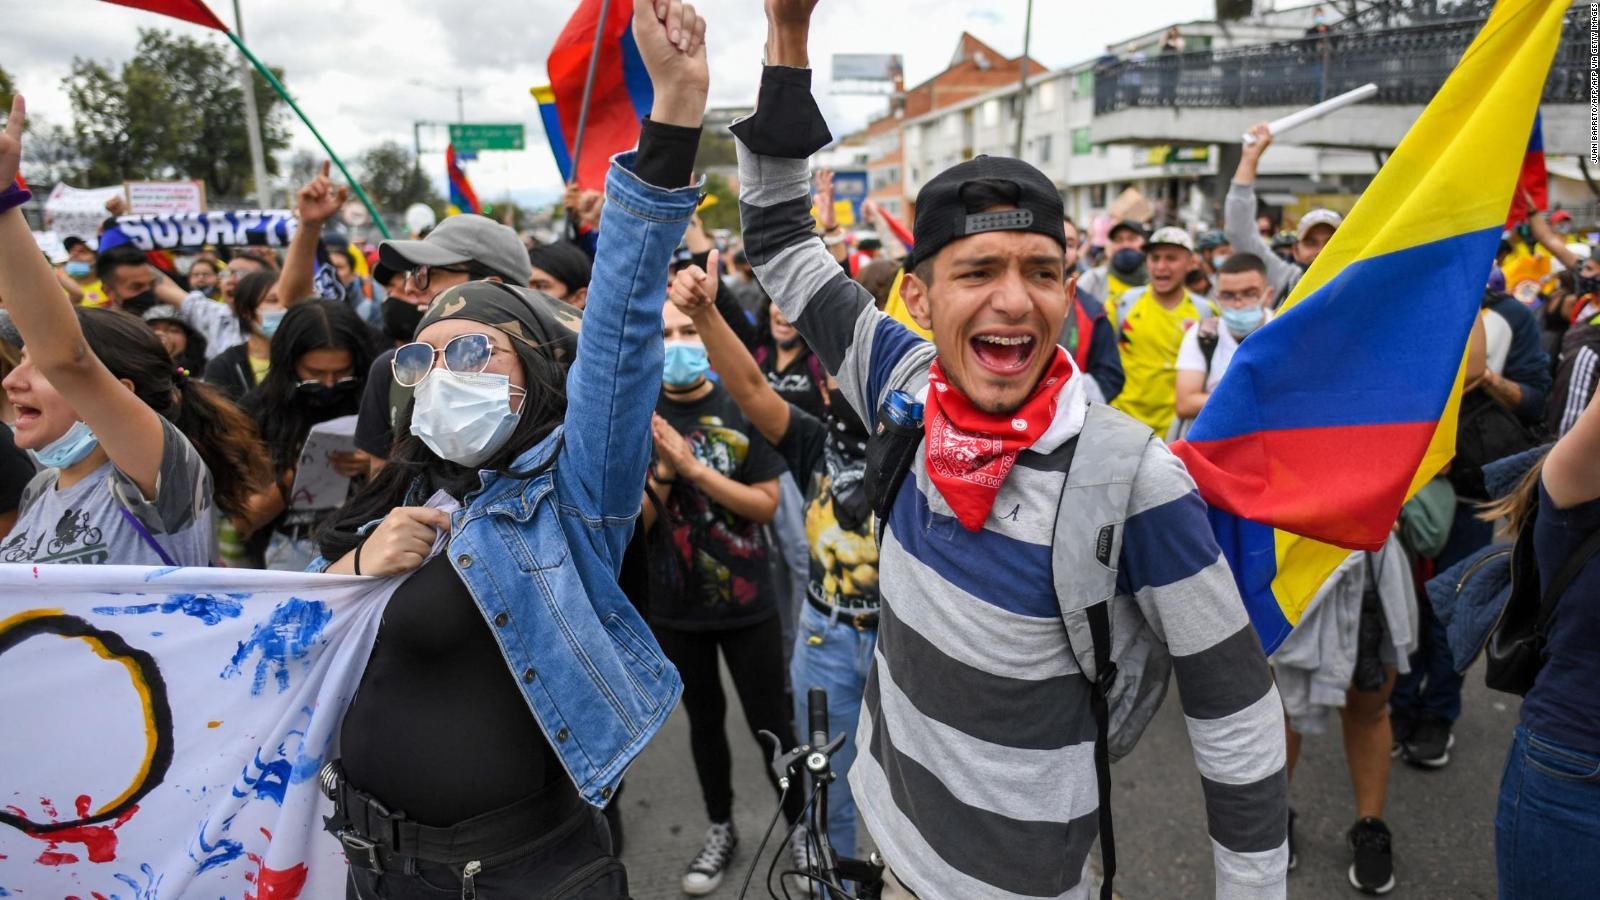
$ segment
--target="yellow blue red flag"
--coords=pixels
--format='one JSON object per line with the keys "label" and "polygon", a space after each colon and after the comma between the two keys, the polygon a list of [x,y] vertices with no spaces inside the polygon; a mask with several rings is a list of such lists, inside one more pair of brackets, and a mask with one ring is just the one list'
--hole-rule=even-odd
{"label": "yellow blue red flag", "polygon": [[1211,508],[1212,522],[1263,644],[1270,653],[1286,637],[1324,581],[1351,550],[1380,548],[1405,502],[1453,458],[1464,354],[1526,152],[1526,145],[1568,4],[1562,0],[1500,0],[1470,47],[1272,321],[1242,344],[1184,442],[1175,446]]}

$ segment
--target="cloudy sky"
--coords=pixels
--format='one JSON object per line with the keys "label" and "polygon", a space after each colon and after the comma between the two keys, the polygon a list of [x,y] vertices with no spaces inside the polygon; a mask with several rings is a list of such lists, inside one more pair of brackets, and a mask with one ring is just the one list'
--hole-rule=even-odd
{"label": "cloudy sky", "polygon": [[[262,60],[285,69],[288,88],[337,151],[348,160],[371,144],[387,139],[411,143],[413,121],[455,121],[458,86],[463,92],[466,121],[522,121],[528,128],[528,151],[484,154],[467,168],[481,198],[556,193],[560,183],[527,88],[546,82],[544,58],[578,0],[241,0],[247,42]],[[810,43],[819,84],[825,84],[830,53],[903,53],[908,84],[919,82],[945,67],[963,29],[1011,56],[1022,50],[1025,0],[823,0]],[[30,115],[67,125],[72,115],[61,84],[75,56],[119,63],[131,56],[139,27],[159,27],[205,35],[205,28],[93,0],[0,0],[8,25],[0,39],[0,60],[29,99]],[[1054,68],[1094,57],[1107,43],[1172,23],[1207,18],[1215,7],[1210,0],[1149,0],[1116,4],[1085,0],[1040,0],[1034,9],[1032,54]],[[712,73],[711,105],[746,105],[753,102],[765,29],[761,0],[705,0]],[[855,128],[884,107],[880,98],[823,97],[824,109],[837,136]],[[424,166],[443,184],[442,128],[436,136],[424,131]],[[292,124],[294,148],[317,149],[309,132],[295,120]],[[224,21],[234,22],[228,0],[209,0]]]}

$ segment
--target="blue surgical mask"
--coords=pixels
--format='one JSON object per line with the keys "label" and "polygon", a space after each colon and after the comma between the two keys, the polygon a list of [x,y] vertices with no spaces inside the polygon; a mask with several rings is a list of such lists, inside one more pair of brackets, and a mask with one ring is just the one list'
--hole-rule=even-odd
{"label": "blue surgical mask", "polygon": [[687,387],[692,385],[702,377],[709,369],[709,361],[704,347],[698,344],[682,343],[666,344],[663,372],[663,383],[673,387]]}
{"label": "blue surgical mask", "polygon": [[28,451],[38,464],[44,467],[62,469],[67,468],[83,460],[95,450],[98,445],[97,439],[88,426],[80,419],[62,435],[39,450]]}
{"label": "blue surgical mask", "polygon": [[1229,256],[1228,254],[1219,254],[1221,253],[1212,255],[1211,259],[1213,267],[1219,269],[1225,262]]}
{"label": "blue surgical mask", "polygon": [[1262,324],[1265,318],[1265,310],[1260,306],[1250,306],[1241,308],[1222,307],[1221,312],[1222,321],[1232,333],[1241,337],[1252,332]]}
{"label": "blue surgical mask", "polygon": [[260,314],[260,332],[266,338],[271,339],[278,329],[287,311],[283,309],[265,311]]}
{"label": "blue surgical mask", "polygon": [[89,276],[93,270],[92,264],[88,262],[79,260],[71,260],[65,263],[64,269],[65,273],[70,277],[77,279],[85,278]]}

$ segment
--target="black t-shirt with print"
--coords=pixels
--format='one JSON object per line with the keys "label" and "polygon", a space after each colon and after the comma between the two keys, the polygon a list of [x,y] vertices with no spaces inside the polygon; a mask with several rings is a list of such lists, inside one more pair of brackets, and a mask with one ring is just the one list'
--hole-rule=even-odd
{"label": "black t-shirt with print", "polygon": [[[650,616],[652,623],[685,630],[710,630],[745,627],[777,613],[772,589],[772,548],[764,526],[728,511],[680,477],[667,500],[667,521],[676,551],[676,582],[652,598]],[[787,468],[782,458],[755,429],[720,385],[713,384],[712,391],[696,401],[682,403],[662,397],[656,411],[686,438],[697,459],[736,482],[754,484],[777,478]]]}
{"label": "black t-shirt with print", "polygon": [[786,401],[798,407],[819,420],[826,417],[827,410],[824,398],[826,391],[825,378],[820,361],[809,348],[805,348],[785,367],[779,368],[776,344],[768,344],[759,355],[759,365],[769,385]]}

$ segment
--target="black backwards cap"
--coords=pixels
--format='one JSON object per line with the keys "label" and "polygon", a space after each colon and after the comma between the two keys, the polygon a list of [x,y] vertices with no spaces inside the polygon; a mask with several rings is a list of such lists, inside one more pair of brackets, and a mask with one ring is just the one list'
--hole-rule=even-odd
{"label": "black backwards cap", "polygon": [[[914,227],[915,248],[906,266],[911,269],[932,258],[945,246],[964,237],[995,231],[1019,231],[1043,234],[1065,247],[1064,206],[1055,185],[1038,169],[1020,160],[1004,157],[979,156],[944,171],[932,179],[918,194]],[[1015,189],[1010,201],[1016,208],[988,211],[970,208],[966,195],[969,185],[977,181],[1005,182]]]}

